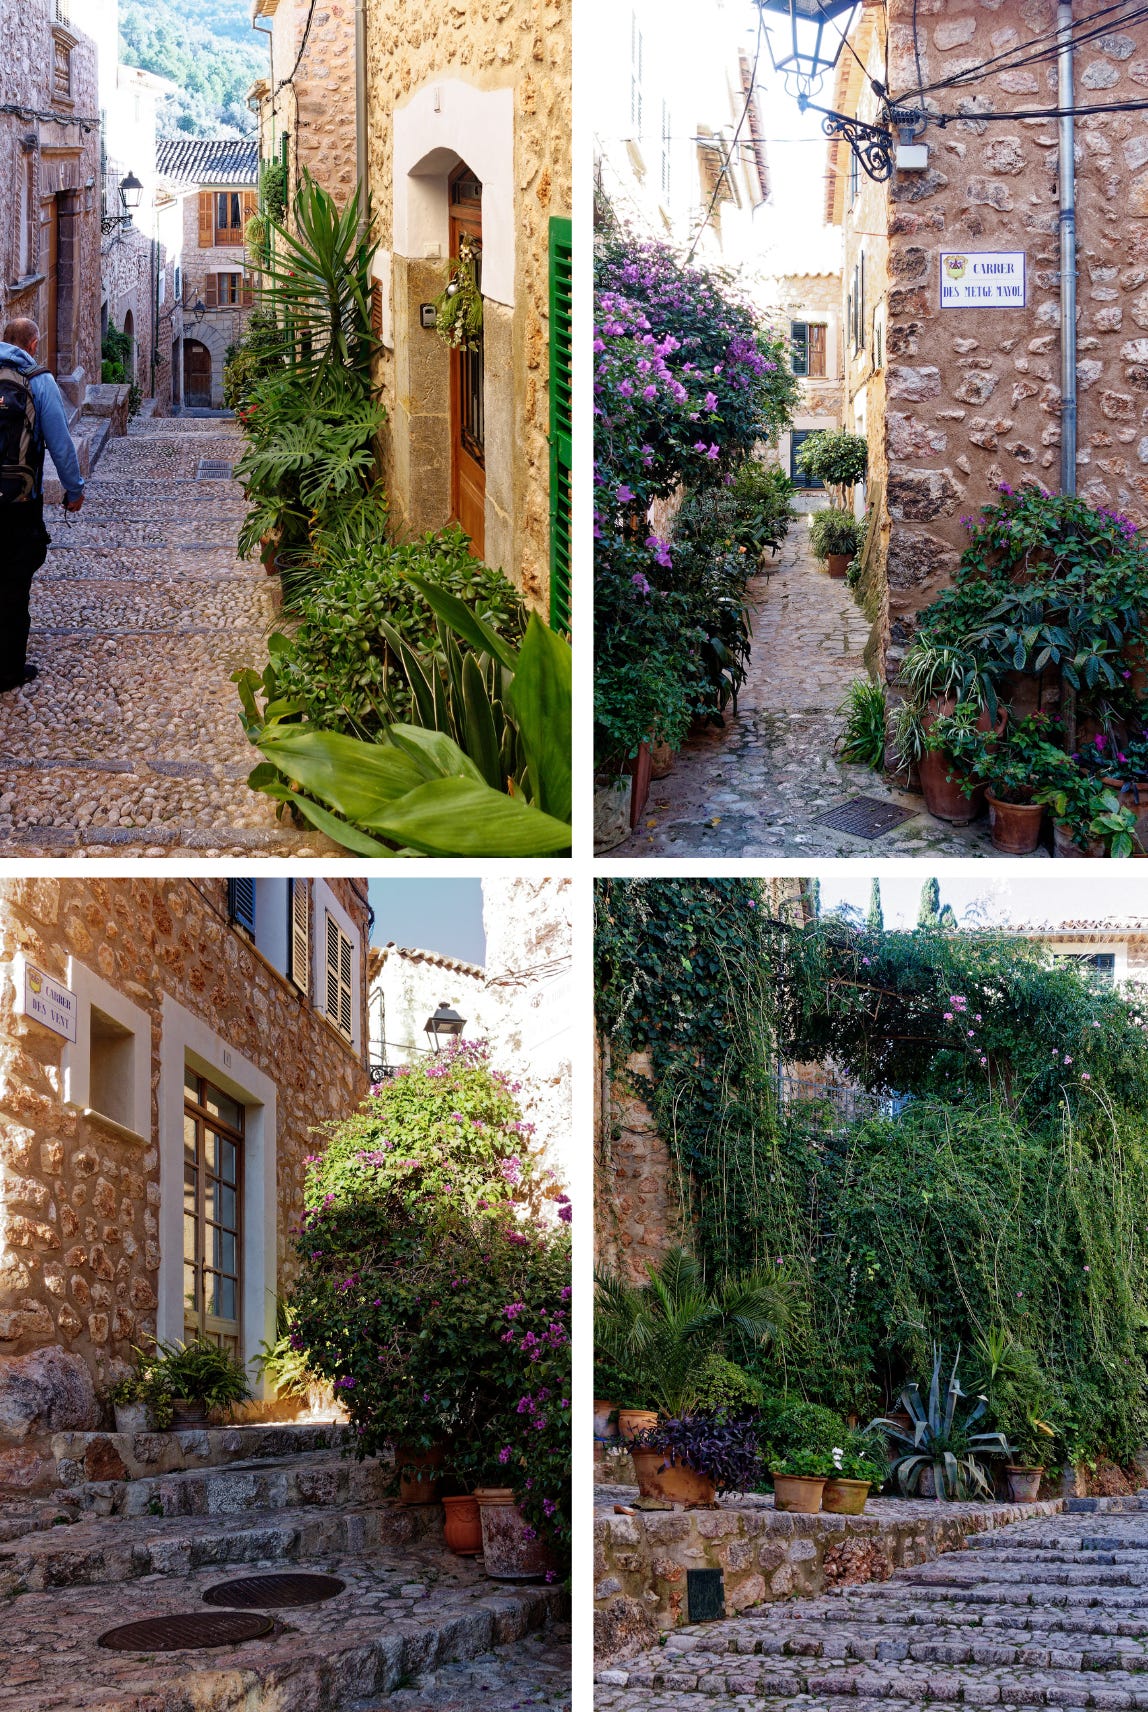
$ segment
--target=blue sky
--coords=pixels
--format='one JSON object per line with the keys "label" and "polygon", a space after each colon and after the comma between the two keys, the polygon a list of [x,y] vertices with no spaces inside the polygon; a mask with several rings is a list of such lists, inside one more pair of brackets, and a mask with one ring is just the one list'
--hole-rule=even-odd
{"label": "blue sky", "polygon": [[[962,926],[975,926],[980,922],[1001,926],[1034,921],[1053,922],[1090,917],[1148,915],[1148,883],[1133,863],[1105,867],[1100,884],[1092,870],[1076,870],[1069,874],[1035,871],[1045,866],[1029,862],[1016,878],[968,872],[948,874],[938,865],[942,903],[950,903]],[[915,927],[922,885],[931,872],[927,863],[914,860],[908,873],[890,873],[887,868],[879,873],[885,923],[890,929]],[[844,903],[867,911],[871,876],[820,871],[822,908],[827,910]],[[984,868],[1000,868],[1001,863],[985,864]]]}
{"label": "blue sky", "polygon": [[420,878],[370,879],[369,896],[376,918],[372,941],[380,946],[392,941],[404,947],[426,950],[481,965],[485,958],[481,881],[476,878]]}

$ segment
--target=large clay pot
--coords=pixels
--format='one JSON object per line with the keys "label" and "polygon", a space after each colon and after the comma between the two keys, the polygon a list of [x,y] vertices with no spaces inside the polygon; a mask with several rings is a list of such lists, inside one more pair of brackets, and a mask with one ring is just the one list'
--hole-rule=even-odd
{"label": "large clay pot", "polygon": [[1037,1501],[1040,1483],[1043,1473],[1043,1467],[1022,1467],[1009,1465],[1005,1467],[1008,1480],[1010,1499],[1015,1503],[1032,1503]]}
{"label": "large clay pot", "polygon": [[846,578],[852,555],[831,553],[827,556],[826,563],[829,576],[836,580],[842,580]]}
{"label": "large clay pot", "polygon": [[822,1496],[821,1507],[824,1512],[845,1515],[860,1515],[864,1513],[871,1482],[834,1477],[826,1481]]}
{"label": "large clay pot", "polygon": [[618,776],[595,784],[593,833],[595,853],[603,853],[625,841],[630,831],[629,813],[631,782],[628,776]]}
{"label": "large clay pot", "polygon": [[614,1439],[618,1437],[618,1425],[611,1420],[617,1407],[612,1401],[595,1399],[593,1403],[594,1437],[601,1440]]}
{"label": "large clay pot", "polygon": [[118,1434],[131,1435],[148,1432],[150,1428],[150,1413],[146,1402],[114,1403],[115,1430]]}
{"label": "large clay pot", "polygon": [[658,1417],[657,1411],[630,1409],[618,1409],[618,1428],[619,1436],[628,1443],[638,1433],[656,1426]]}
{"label": "large clay pot", "polygon": [[985,788],[979,785],[971,795],[966,795],[960,784],[961,774],[955,770],[949,758],[941,753],[928,752],[920,757],[918,768],[921,786],[929,814],[958,826],[968,824],[980,817],[985,808]]}
{"label": "large clay pot", "polygon": [[429,1450],[418,1449],[400,1443],[395,1450],[396,1467],[401,1468],[405,1465],[413,1465],[413,1473],[400,1474],[400,1503],[409,1506],[438,1502],[441,1482],[435,1471],[441,1468],[445,1456],[442,1444],[432,1446]]}
{"label": "large clay pot", "polygon": [[773,1473],[774,1489],[774,1508],[779,1511],[807,1514],[815,1514],[821,1510],[823,1492],[827,1481],[822,1477],[792,1476]]}
{"label": "large clay pot", "polygon": [[990,789],[986,793],[993,846],[1003,853],[1015,855],[1030,854],[1038,848],[1044,811],[1043,805],[1006,803],[997,798]]}
{"label": "large clay pot", "polygon": [[661,1451],[634,1447],[630,1452],[637,1478],[640,1496],[683,1504],[687,1507],[712,1507],[715,1502],[715,1487],[713,1481],[698,1471],[682,1463],[668,1462]]}
{"label": "large clay pot", "polygon": [[513,1581],[539,1581],[554,1569],[550,1552],[519,1510],[510,1489],[477,1489],[474,1495],[480,1510],[484,1567],[487,1575],[494,1579]]}
{"label": "large clay pot", "polygon": [[1103,858],[1107,854],[1102,840],[1094,839],[1089,841],[1087,847],[1082,849],[1075,842],[1070,828],[1061,823],[1054,823],[1054,857],[1059,858]]}
{"label": "large clay pot", "polygon": [[445,1496],[442,1500],[444,1511],[444,1538],[448,1548],[458,1555],[479,1555],[483,1548],[480,1507],[474,1495]]}

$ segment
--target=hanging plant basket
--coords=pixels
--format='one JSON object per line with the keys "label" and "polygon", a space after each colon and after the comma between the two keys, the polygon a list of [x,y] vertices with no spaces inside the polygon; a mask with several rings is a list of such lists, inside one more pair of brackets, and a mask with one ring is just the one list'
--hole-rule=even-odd
{"label": "hanging plant basket", "polygon": [[481,248],[475,240],[464,235],[460,240],[458,257],[452,262],[450,278],[444,290],[434,301],[436,316],[435,329],[440,339],[452,349],[473,350],[480,345],[483,326],[483,302],[477,276]]}

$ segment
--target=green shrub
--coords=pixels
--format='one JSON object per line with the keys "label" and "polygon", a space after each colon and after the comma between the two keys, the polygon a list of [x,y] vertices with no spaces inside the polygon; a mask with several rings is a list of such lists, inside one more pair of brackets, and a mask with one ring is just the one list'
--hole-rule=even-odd
{"label": "green shrub", "polygon": [[240,339],[226,347],[223,375],[223,399],[227,409],[239,411],[252,399],[257,385],[284,366],[284,342],[282,333],[273,314],[261,308],[255,308],[247,319]]}
{"label": "green shrub", "polygon": [[844,509],[828,508],[814,512],[810,528],[811,546],[817,558],[824,560],[829,556],[843,554],[852,557],[856,552],[861,539],[861,527],[853,512]]}
{"label": "green shrub", "polygon": [[846,698],[836,710],[846,716],[846,724],[840,740],[842,756],[847,760],[864,765],[880,773],[884,768],[887,733],[887,705],[885,687],[866,678],[852,681]]}
{"label": "green shrub", "polygon": [[853,488],[866,478],[868,461],[867,441],[864,437],[843,431],[819,431],[809,435],[796,452],[795,462],[805,474],[822,483],[831,490],[841,507],[846,504]]}
{"label": "green shrub", "polygon": [[222,1408],[248,1399],[252,1393],[244,1366],[221,1347],[209,1342],[196,1339],[186,1343],[177,1341],[157,1344],[158,1359],[155,1370],[174,1398],[203,1403],[209,1408]]}

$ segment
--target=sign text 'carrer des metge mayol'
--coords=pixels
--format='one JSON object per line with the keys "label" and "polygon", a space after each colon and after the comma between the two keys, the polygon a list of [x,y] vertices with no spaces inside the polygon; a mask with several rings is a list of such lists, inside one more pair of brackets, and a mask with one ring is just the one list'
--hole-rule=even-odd
{"label": "sign text 'carrer des metge mayol'", "polygon": [[940,258],[940,307],[946,309],[1025,308],[1026,304],[1026,252],[988,252],[970,253],[942,252]]}

